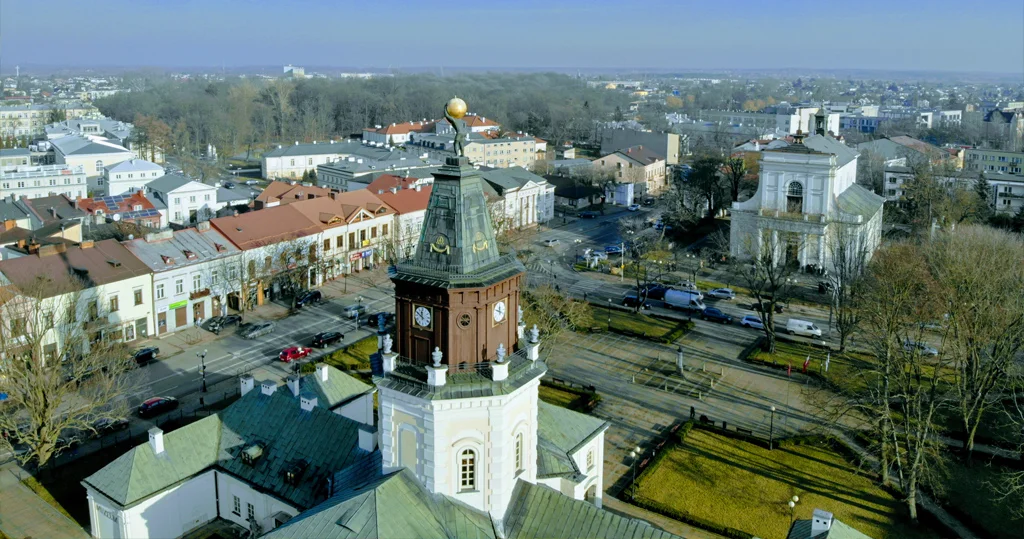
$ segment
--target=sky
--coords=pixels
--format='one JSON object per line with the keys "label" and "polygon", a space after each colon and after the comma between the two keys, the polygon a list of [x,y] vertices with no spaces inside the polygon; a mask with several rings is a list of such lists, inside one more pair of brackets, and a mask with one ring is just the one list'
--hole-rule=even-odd
{"label": "sky", "polygon": [[0,70],[10,72],[16,63],[79,67],[142,66],[167,67],[202,66],[230,67],[284,65],[379,68],[613,68],[701,70],[736,69],[850,69],[1024,73],[1024,3],[1020,0],[859,0],[855,2],[792,0],[781,2],[738,0],[609,1],[605,0],[486,0],[474,2],[382,0],[90,0],[1,0],[0,5]]}

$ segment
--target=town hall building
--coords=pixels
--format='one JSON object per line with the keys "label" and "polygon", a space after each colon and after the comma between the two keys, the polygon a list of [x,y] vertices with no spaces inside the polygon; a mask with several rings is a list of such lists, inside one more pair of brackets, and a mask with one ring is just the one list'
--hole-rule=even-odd
{"label": "town hall building", "polygon": [[[289,378],[286,387],[242,377],[242,398],[223,411],[168,433],[152,428],[149,439],[83,481],[88,496],[92,536],[103,538],[178,537],[215,521],[227,521],[266,538],[420,537],[509,539],[574,537],[613,538],[666,538],[675,537],[645,523],[602,510],[605,421],[539,401],[538,387],[548,368],[540,356],[540,336],[535,326],[528,330],[519,305],[525,270],[514,254],[498,251],[479,172],[463,157],[449,157],[435,178],[415,255],[391,268],[396,300],[394,336],[380,326],[372,387],[330,367],[318,366],[313,374]],[[375,421],[372,402],[375,391],[378,404]]]}
{"label": "town hall building", "polygon": [[880,243],[884,199],[856,183],[857,152],[825,133],[823,113],[815,116],[816,134],[808,137],[798,133],[793,144],[762,152],[758,189],[749,200],[733,203],[731,213],[730,256],[740,260],[763,256],[765,249],[775,250],[770,259],[778,263],[792,264],[804,269],[833,271],[836,261],[833,253],[840,252],[838,242],[843,242],[846,252],[864,252],[869,259]]}

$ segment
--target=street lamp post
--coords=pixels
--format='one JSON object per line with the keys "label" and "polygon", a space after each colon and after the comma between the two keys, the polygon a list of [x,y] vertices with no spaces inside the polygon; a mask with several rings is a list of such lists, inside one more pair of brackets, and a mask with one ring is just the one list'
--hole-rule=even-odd
{"label": "street lamp post", "polygon": [[608,298],[607,316],[608,330],[610,332],[611,313],[611,309],[612,299]]}
{"label": "street lamp post", "polygon": [[205,377],[206,373],[205,362],[205,358],[207,354],[207,350],[205,348],[201,353],[197,353],[197,357],[199,358],[200,362],[201,384],[201,392],[206,394],[207,390],[207,386]]}
{"label": "street lamp post", "polygon": [[795,508],[799,500],[798,496],[794,495],[788,503],[788,505],[791,511],[791,516],[790,523],[791,527],[795,518]]}
{"label": "street lamp post", "polygon": [[574,254],[573,267],[578,261],[578,250],[579,246],[582,242],[582,239],[578,238],[574,239]]}
{"label": "street lamp post", "polygon": [[770,421],[769,451],[773,449],[773,436],[774,420],[774,416],[776,411],[776,407],[774,405],[770,407],[771,414]]}

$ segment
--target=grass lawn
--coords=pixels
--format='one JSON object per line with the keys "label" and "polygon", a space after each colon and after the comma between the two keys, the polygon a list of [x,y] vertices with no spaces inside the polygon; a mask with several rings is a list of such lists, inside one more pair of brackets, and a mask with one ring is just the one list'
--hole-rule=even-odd
{"label": "grass lawn", "polygon": [[769,451],[759,446],[721,436],[698,429],[692,429],[682,444],[673,447],[639,485],[638,496],[670,506],[699,518],[731,527],[762,537],[785,537],[790,524],[790,510],[787,503],[794,495],[799,496],[794,518],[809,519],[815,507],[830,511],[841,521],[876,539],[895,538],[920,539],[938,537],[932,530],[915,526],[903,516],[906,512],[905,505],[877,486],[871,478],[861,475],[837,453],[825,446],[785,446]]}
{"label": "grass lawn", "polygon": [[989,463],[977,457],[972,467],[968,467],[958,460],[952,460],[947,467],[948,476],[944,493],[940,497],[946,505],[969,516],[973,520],[972,527],[985,529],[992,537],[1024,537],[1024,519],[1014,516],[1014,509],[1024,505],[1024,495],[1018,494],[1001,500],[996,491],[1005,468]]}
{"label": "grass lawn", "polygon": [[370,356],[377,352],[377,336],[368,336],[339,350],[321,357],[321,361],[342,370],[359,370],[370,369]]}
{"label": "grass lawn", "polygon": [[560,389],[549,385],[542,384],[539,388],[539,398],[546,403],[570,409],[570,405],[579,398],[578,394]]}
{"label": "grass lawn", "polygon": [[[68,512],[54,497],[45,486],[40,483],[34,476],[27,476],[21,482],[43,500],[55,508],[71,520],[76,520]],[[83,490],[83,496],[84,494],[84,487]]]}
{"label": "grass lawn", "polygon": [[594,326],[603,329],[608,328],[610,316],[610,326],[611,330],[659,341],[668,342],[676,340],[686,332],[686,324],[677,322],[654,318],[646,315],[632,312],[606,309],[601,309],[595,306],[592,313]]}
{"label": "grass lawn", "polygon": [[[750,356],[749,360],[764,362],[770,364],[774,362],[783,366],[791,364],[794,371],[798,372],[802,370],[803,363],[810,354],[811,360],[808,370],[815,372],[822,372],[825,378],[839,386],[846,387],[852,390],[861,389],[868,383],[864,375],[866,368],[873,364],[873,358],[868,354],[860,352],[833,353],[829,356],[827,352],[819,348],[802,343],[794,343],[777,340],[775,354],[769,354],[759,349],[755,350]],[[823,363],[830,356],[828,373],[824,372]]]}

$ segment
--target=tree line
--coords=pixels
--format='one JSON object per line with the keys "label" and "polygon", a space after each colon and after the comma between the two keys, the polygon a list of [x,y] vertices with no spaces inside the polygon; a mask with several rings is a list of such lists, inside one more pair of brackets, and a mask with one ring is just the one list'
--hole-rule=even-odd
{"label": "tree line", "polygon": [[148,81],[144,90],[121,93],[98,100],[95,105],[108,117],[143,125],[138,135],[143,141],[181,153],[199,154],[211,143],[223,155],[285,141],[314,141],[360,133],[363,128],[400,122],[440,118],[446,100],[458,95],[469,103],[471,112],[499,121],[507,131],[524,131],[554,142],[571,141],[584,144],[598,142],[597,121],[609,118],[616,106],[626,106],[627,95],[588,87],[583,81],[559,74],[482,74],[441,77],[429,75],[400,75],[367,79],[282,79],[264,80],[235,78],[222,81]]}

